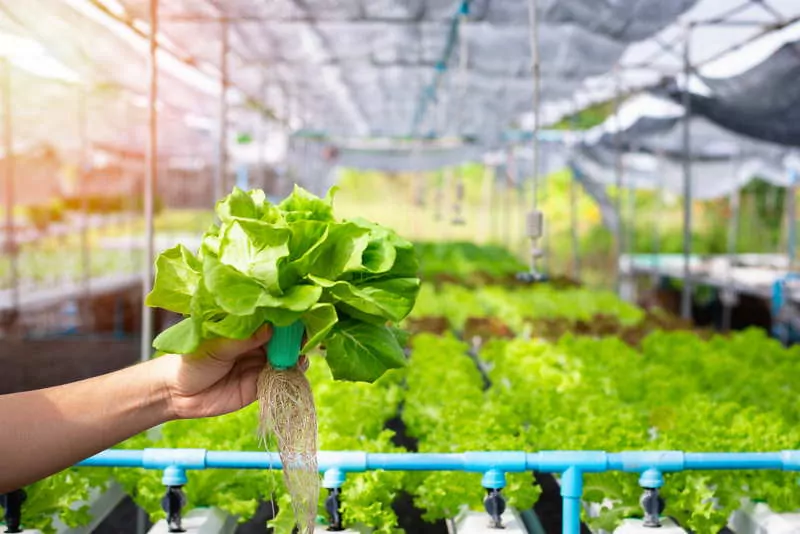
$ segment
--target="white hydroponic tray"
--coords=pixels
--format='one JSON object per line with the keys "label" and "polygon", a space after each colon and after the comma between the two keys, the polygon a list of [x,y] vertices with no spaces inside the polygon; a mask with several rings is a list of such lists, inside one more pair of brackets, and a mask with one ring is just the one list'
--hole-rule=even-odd
{"label": "white hydroponic tray", "polygon": [[738,534],[795,534],[800,533],[800,513],[786,513],[778,514],[771,510],[768,505],[761,503],[746,503],[742,508],[733,513],[728,526]]}

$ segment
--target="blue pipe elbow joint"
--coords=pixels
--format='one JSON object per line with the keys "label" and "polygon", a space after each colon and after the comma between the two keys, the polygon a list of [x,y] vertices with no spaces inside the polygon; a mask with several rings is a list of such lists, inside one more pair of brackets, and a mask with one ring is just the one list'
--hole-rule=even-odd
{"label": "blue pipe elbow joint", "polygon": [[162,482],[165,486],[182,486],[186,485],[188,481],[185,469],[173,465],[168,467],[163,471]]}
{"label": "blue pipe elbow joint", "polygon": [[663,476],[659,470],[650,468],[644,471],[639,479],[639,484],[642,488],[649,489],[658,489],[664,486],[664,480]]}
{"label": "blue pipe elbow joint", "polygon": [[506,485],[505,473],[496,469],[492,469],[484,473],[481,483],[483,488],[490,490],[502,490]]}
{"label": "blue pipe elbow joint", "polygon": [[323,475],[322,487],[326,489],[337,489],[342,487],[346,478],[346,473],[340,469],[336,468],[332,468],[325,471]]}

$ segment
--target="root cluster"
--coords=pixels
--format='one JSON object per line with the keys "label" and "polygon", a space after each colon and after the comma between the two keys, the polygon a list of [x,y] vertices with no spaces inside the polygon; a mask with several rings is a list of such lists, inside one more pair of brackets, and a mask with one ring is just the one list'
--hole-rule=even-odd
{"label": "root cluster", "polygon": [[278,449],[282,463],[285,482],[292,499],[292,505],[298,525],[299,534],[312,534],[315,526],[320,488],[317,459],[317,420],[313,394],[309,383],[303,372],[296,368],[285,370],[276,370],[267,364],[258,379],[258,395],[260,410],[260,433],[265,442],[268,435],[273,434],[277,441]]}

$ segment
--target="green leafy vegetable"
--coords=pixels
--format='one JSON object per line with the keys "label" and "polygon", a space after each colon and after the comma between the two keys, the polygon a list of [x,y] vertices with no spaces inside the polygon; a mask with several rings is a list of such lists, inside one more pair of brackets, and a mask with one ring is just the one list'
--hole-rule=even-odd
{"label": "green leafy vegetable", "polygon": [[153,346],[161,352],[190,353],[204,340],[219,337],[242,339],[250,337],[265,321],[281,327],[301,320],[305,326],[307,339],[303,353],[323,344],[328,348],[328,361],[337,380],[374,381],[389,369],[401,367],[405,362],[403,351],[388,323],[402,321],[414,306],[420,285],[416,273],[418,266],[412,245],[388,229],[364,220],[342,221],[335,219],[333,211],[333,190],[322,199],[297,186],[293,193],[277,206],[269,203],[262,191],[245,192],[237,188],[215,206],[221,224],[211,226],[204,236],[197,255],[180,245],[162,253],[156,263],[157,271],[153,291],[147,296],[147,304],[181,314],[186,318],[157,337]]}

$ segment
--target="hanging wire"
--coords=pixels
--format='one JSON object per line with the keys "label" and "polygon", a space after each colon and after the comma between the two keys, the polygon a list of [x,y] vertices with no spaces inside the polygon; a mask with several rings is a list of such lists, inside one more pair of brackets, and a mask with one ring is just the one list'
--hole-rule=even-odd
{"label": "hanging wire", "polygon": [[541,98],[540,61],[539,32],[539,23],[538,0],[528,0],[530,33],[530,45],[532,60],[533,94],[533,124],[532,147],[533,151],[532,156],[533,165],[532,180],[532,209],[537,210],[537,199],[538,193],[537,188],[539,176],[539,138]]}
{"label": "hanging wire", "polygon": [[[456,108],[454,120],[454,134],[460,135],[462,128],[462,123],[464,111],[466,107],[466,98],[468,91],[468,45],[467,41],[464,37],[464,27],[468,20],[468,3],[466,9],[460,10],[458,30],[459,50],[458,83],[460,94],[458,100],[461,103]],[[466,222],[463,211],[463,206],[465,194],[465,185],[463,175],[463,168],[459,166],[456,170],[454,198],[454,202],[453,206],[454,212],[453,218],[450,223],[453,225],[464,225]]]}
{"label": "hanging wire", "polygon": [[533,104],[532,108],[533,118],[532,147],[533,151],[532,196],[532,208],[526,218],[526,232],[531,241],[530,246],[529,272],[520,276],[527,281],[536,281],[543,278],[537,270],[537,260],[542,256],[542,252],[537,248],[537,241],[541,238],[544,224],[543,215],[537,208],[537,198],[538,194],[537,187],[540,173],[539,158],[539,144],[541,101],[540,58],[539,35],[539,16],[537,0],[528,0],[532,76],[533,80]]}

